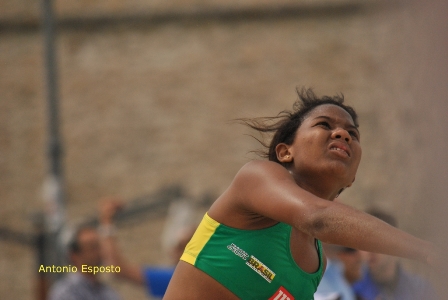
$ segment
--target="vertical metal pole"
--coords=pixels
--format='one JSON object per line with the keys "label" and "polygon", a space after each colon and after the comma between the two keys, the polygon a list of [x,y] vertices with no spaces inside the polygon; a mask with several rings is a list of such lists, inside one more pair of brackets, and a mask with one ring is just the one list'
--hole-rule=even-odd
{"label": "vertical metal pole", "polygon": [[[46,259],[46,252],[45,248],[46,244],[46,235],[44,225],[44,218],[43,214],[38,214],[35,219],[33,223],[36,230],[36,238],[34,242],[35,249],[36,253],[36,267],[35,265],[36,270],[39,270],[41,265],[45,265],[47,260]],[[39,271],[36,280],[35,291],[34,295],[36,300],[45,300],[49,297],[47,297],[49,285],[50,282],[46,273],[40,273]]]}
{"label": "vertical metal pole", "polygon": [[[64,223],[65,215],[65,208],[63,188],[62,155],[62,150],[59,132],[58,101],[57,68],[56,62],[55,39],[55,23],[53,11],[52,0],[43,0],[43,19],[44,49],[46,80],[47,99],[48,107],[48,146],[49,172],[44,187],[45,215],[45,265],[62,265],[64,262],[64,254],[61,239],[61,235]],[[56,279],[60,274],[56,273],[56,277],[50,278],[50,282]]]}

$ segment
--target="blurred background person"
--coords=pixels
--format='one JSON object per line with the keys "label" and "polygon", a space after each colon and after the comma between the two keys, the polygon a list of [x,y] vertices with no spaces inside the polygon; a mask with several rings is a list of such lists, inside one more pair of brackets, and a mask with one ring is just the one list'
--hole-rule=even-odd
{"label": "blurred background person", "polygon": [[[162,298],[174,271],[175,266],[194,232],[195,227],[189,225],[189,220],[191,220],[191,210],[189,205],[184,203],[177,203],[171,206],[168,214],[164,232],[162,234],[162,245],[169,257],[170,264],[165,266],[150,266],[140,265],[132,262],[122,253],[115,235],[114,217],[120,210],[124,208],[124,202],[120,199],[111,197],[102,199],[99,204],[99,215],[101,239],[101,246],[104,260],[109,264],[119,266],[121,271],[114,274],[116,278],[123,279],[138,285],[144,286],[151,298]],[[155,237],[147,237],[153,239]]]}
{"label": "blurred background person", "polygon": [[[431,300],[438,299],[435,290],[428,281],[423,278],[404,269],[400,262],[400,258],[387,255],[367,252],[365,252],[367,263],[367,267],[363,275],[362,279],[352,285],[356,293],[366,300]],[[397,222],[394,216],[377,208],[373,208],[366,211],[370,214],[380,219],[393,226],[397,227]]]}
{"label": "blurred background person", "polygon": [[87,272],[83,271],[85,266],[94,267],[98,267],[102,266],[100,246],[100,238],[95,227],[79,227],[75,232],[68,246],[68,252],[70,263],[77,267],[77,272],[67,274],[52,286],[49,295],[49,300],[116,300],[120,299],[119,295],[110,287],[100,280],[100,273],[95,274],[91,272]]}
{"label": "blurred background person", "polygon": [[337,254],[338,260],[342,263],[344,272],[344,277],[349,284],[351,285],[362,278],[363,272],[363,261],[364,263],[362,252],[356,249],[345,247],[338,247]]}
{"label": "blurred background person", "polygon": [[351,284],[360,279],[362,275],[362,267],[363,259],[360,251],[352,248],[329,244],[324,244],[325,252],[327,256],[327,267],[323,277],[314,296],[316,300],[357,300],[362,298],[356,296]]}
{"label": "blurred background person", "polygon": [[[315,300],[360,300],[361,298],[355,294],[352,285],[355,281],[359,280],[362,276],[363,258],[361,252],[355,249],[338,245],[323,243],[324,250],[327,256],[327,266],[322,279],[315,294]],[[333,201],[338,202],[341,202],[340,196]]]}

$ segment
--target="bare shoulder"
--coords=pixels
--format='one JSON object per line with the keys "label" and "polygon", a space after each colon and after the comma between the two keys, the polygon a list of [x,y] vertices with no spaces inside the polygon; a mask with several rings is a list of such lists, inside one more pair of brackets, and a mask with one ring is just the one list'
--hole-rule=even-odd
{"label": "bare shoulder", "polygon": [[240,169],[235,178],[236,180],[265,179],[271,179],[277,177],[284,177],[291,178],[287,170],[281,165],[275,162],[262,160],[254,160],[247,163]]}
{"label": "bare shoulder", "polygon": [[248,162],[240,169],[242,170],[246,169],[250,169],[254,168],[261,169],[282,168],[283,168],[281,165],[275,162],[266,160],[252,160]]}
{"label": "bare shoulder", "polygon": [[263,198],[266,198],[269,193],[269,198],[277,198],[280,192],[286,188],[297,187],[292,176],[285,167],[275,162],[258,160],[254,160],[245,164],[236,175],[228,191],[234,200],[246,210],[250,211],[253,209],[252,205],[259,207]]}
{"label": "bare shoulder", "polygon": [[[227,190],[221,195],[209,209],[209,215],[219,222],[231,227],[247,229],[254,229],[266,227],[266,221],[271,225],[272,219],[259,213],[256,209],[263,205],[263,201],[264,195],[268,186],[276,185],[273,176],[280,176],[291,177],[285,168],[279,164],[271,161],[253,160],[242,166]],[[284,174],[282,175],[274,175],[276,174]]]}

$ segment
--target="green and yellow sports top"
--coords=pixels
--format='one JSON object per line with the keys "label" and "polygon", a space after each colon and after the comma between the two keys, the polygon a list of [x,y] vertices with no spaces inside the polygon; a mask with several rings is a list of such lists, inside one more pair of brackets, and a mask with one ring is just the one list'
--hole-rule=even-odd
{"label": "green and yellow sports top", "polygon": [[241,299],[249,299],[260,300],[264,299],[275,300],[311,300],[323,275],[322,248],[320,241],[316,243],[319,256],[319,269],[314,273],[308,273],[304,271],[295,263],[290,250],[290,239],[292,227],[284,222],[264,229],[254,230],[245,230],[228,227],[214,220],[206,213],[191,240],[186,247],[181,259],[182,260],[193,265],[215,279]]}

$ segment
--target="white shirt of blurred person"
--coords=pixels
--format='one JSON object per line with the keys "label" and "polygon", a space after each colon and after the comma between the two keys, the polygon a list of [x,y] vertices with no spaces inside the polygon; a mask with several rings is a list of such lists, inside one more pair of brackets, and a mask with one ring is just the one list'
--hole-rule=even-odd
{"label": "white shirt of blurred person", "polygon": [[314,296],[314,300],[355,300],[357,298],[351,286],[353,282],[361,278],[362,272],[362,256],[360,252],[354,249],[336,245],[324,244],[324,248],[327,255],[327,267],[323,277]]}
{"label": "white shirt of blurred person", "polygon": [[195,230],[194,226],[188,226],[177,231],[173,237],[174,241],[167,250],[171,261],[170,266],[150,266],[140,265],[133,263],[125,257],[119,247],[114,233],[115,231],[113,220],[116,213],[124,207],[123,203],[120,199],[114,198],[105,198],[99,201],[99,213],[101,240],[101,246],[103,251],[104,259],[108,264],[120,266],[120,272],[112,274],[117,278],[124,279],[135,284],[145,286],[148,293],[151,299],[161,299],[164,295],[170,280],[174,272],[175,266],[183,253],[185,247],[191,238]]}
{"label": "white shirt of blurred person", "polygon": [[[363,269],[362,279],[352,284],[356,293],[365,300],[433,300],[438,299],[435,290],[427,280],[417,275],[404,270],[400,263],[400,258],[388,255],[366,252],[362,252],[367,262],[367,267]],[[391,215],[378,209],[371,209],[366,212],[397,228],[396,219]]]}
{"label": "white shirt of blurred person", "polygon": [[89,272],[89,268],[98,267],[102,266],[99,236],[96,229],[92,227],[81,227],[74,234],[68,248],[70,262],[77,268],[77,272],[67,274],[61,279],[56,282],[52,287],[49,294],[49,300],[116,300],[120,299],[119,295],[111,288],[99,280],[100,273],[95,274]]}

